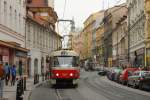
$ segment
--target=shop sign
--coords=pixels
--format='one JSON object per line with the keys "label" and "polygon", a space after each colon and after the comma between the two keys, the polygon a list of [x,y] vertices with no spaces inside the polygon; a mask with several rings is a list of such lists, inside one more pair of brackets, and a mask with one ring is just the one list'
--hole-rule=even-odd
{"label": "shop sign", "polygon": [[8,56],[4,56],[2,57],[3,61],[4,62],[9,62],[9,57]]}
{"label": "shop sign", "polygon": [[143,47],[142,49],[140,49],[136,51],[137,55],[144,54],[145,51]]}
{"label": "shop sign", "polygon": [[25,52],[20,51],[16,51],[16,56],[21,57],[27,57],[27,53]]}

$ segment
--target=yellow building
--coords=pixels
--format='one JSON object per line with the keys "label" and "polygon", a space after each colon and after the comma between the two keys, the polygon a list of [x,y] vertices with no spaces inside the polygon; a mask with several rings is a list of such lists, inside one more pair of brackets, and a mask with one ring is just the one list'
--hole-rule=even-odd
{"label": "yellow building", "polygon": [[97,60],[100,65],[104,65],[104,55],[103,57],[104,53],[104,41],[103,43],[104,37],[104,24],[102,20],[99,26],[96,30],[96,51],[97,55],[96,53],[97,57]]}
{"label": "yellow building", "polygon": [[84,46],[83,50],[85,51],[83,51],[85,55],[84,58],[85,59],[87,59],[92,58],[93,54],[92,56],[93,45],[92,41],[93,43],[92,39],[93,35],[92,37],[93,33],[93,29],[94,23],[99,16],[101,16],[101,12],[97,12],[92,14],[85,20],[84,24],[83,35],[84,35],[83,38],[84,36],[83,43]]}
{"label": "yellow building", "polygon": [[146,66],[150,66],[150,0],[145,0],[145,9],[146,19],[146,23],[145,27],[146,25],[145,30],[146,34],[145,38],[146,48],[146,53],[145,57],[146,61],[145,59],[145,64]]}

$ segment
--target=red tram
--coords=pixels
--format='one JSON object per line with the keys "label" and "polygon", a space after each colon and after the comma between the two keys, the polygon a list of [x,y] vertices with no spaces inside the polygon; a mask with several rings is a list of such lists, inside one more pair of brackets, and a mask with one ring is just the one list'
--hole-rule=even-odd
{"label": "red tram", "polygon": [[79,55],[75,52],[71,50],[58,50],[60,51],[56,51],[52,52],[51,57],[51,62],[50,66],[51,65],[50,71],[51,75],[50,73],[51,77],[51,85],[55,85],[61,83],[70,83],[75,86],[78,86],[78,80],[80,76],[79,58]]}

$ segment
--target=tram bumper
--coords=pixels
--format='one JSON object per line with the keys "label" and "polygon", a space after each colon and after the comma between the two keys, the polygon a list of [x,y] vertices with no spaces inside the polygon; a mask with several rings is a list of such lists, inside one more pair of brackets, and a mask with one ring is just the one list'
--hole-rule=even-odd
{"label": "tram bumper", "polygon": [[56,83],[56,79],[51,79],[51,81],[50,81],[52,85],[55,85]]}
{"label": "tram bumper", "polygon": [[72,81],[73,85],[79,84],[78,83],[79,79],[73,79],[73,83]]}
{"label": "tram bumper", "polygon": [[51,85],[62,84],[68,84],[77,85],[79,80],[80,79],[51,79]]}

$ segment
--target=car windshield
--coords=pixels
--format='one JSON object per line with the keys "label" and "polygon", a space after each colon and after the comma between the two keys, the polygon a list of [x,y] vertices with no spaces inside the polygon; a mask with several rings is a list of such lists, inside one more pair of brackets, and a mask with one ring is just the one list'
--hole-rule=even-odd
{"label": "car windshield", "polygon": [[77,67],[79,63],[79,57],[71,56],[56,56],[54,57],[53,58],[53,67]]}

